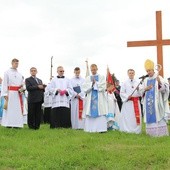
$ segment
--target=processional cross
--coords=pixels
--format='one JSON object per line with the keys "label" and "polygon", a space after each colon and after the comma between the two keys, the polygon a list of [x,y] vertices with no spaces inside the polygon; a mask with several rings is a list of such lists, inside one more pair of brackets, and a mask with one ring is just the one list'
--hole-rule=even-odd
{"label": "processional cross", "polygon": [[159,73],[162,77],[163,76],[163,45],[170,45],[170,39],[162,39],[162,20],[161,11],[156,11],[156,40],[152,40],[140,41],[128,41],[127,43],[127,47],[134,47],[151,46],[156,46],[157,48],[157,64],[160,64],[162,67],[162,68]]}

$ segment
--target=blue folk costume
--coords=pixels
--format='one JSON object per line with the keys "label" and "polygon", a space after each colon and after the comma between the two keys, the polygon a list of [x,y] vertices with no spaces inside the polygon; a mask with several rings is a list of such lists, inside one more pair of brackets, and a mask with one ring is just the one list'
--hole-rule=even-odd
{"label": "blue folk costume", "polygon": [[107,121],[107,126],[108,130],[119,130],[118,119],[118,115],[119,117],[120,112],[116,98],[114,94],[114,92],[106,92],[107,101],[108,107],[108,114],[106,115]]}

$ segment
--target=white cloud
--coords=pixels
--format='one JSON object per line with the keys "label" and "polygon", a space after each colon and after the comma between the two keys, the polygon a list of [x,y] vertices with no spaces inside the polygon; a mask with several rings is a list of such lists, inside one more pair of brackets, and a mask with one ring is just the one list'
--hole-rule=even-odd
{"label": "white cloud", "polygon": [[[125,71],[129,68],[135,68],[137,77],[146,74],[143,65],[146,58],[152,58],[156,63],[156,47],[127,48],[126,41],[135,40],[141,40],[156,39],[155,10],[162,10],[162,14],[163,38],[170,39],[170,26],[169,22],[170,12],[170,4],[169,0],[159,1],[161,0],[128,0],[122,0],[118,1],[108,0],[26,0],[0,0],[0,59],[1,63],[0,72],[1,77],[4,71],[9,67],[11,59],[15,57],[19,58],[20,62],[19,70],[23,73],[25,78],[29,76],[29,68],[33,66],[38,67],[38,75],[44,82],[48,82],[50,74],[50,58],[54,55],[53,64],[53,75],[55,75],[57,65],[63,65],[65,69],[65,73],[70,79],[73,75],[73,68],[77,66],[82,67],[82,76],[85,76],[85,61],[87,57],[89,62],[98,64],[100,74],[106,74],[106,66],[109,65],[110,71],[114,73],[122,82],[127,76]],[[165,77],[170,77],[168,59],[170,52],[170,46],[164,47],[164,67]]]}

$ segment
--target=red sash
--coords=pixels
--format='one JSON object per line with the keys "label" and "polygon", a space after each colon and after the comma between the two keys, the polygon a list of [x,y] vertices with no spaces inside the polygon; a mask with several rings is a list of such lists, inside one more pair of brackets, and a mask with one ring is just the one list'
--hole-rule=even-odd
{"label": "red sash", "polygon": [[21,108],[22,114],[23,112],[23,105],[22,94],[20,94],[18,90],[22,87],[20,86],[8,86],[8,90],[13,91],[18,91],[19,97]]}
{"label": "red sash", "polygon": [[82,101],[79,97],[79,119],[82,119],[83,106],[83,99]]}
{"label": "red sash", "polygon": [[129,100],[133,101],[134,108],[136,120],[137,125],[140,125],[140,115],[138,103],[139,97],[131,97],[131,99]]}

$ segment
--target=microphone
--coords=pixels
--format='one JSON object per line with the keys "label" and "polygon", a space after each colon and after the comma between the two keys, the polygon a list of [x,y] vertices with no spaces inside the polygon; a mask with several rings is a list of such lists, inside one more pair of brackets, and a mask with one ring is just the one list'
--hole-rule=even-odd
{"label": "microphone", "polygon": [[148,73],[147,75],[142,75],[144,76],[139,77],[139,79],[143,79],[147,77],[149,77]]}

